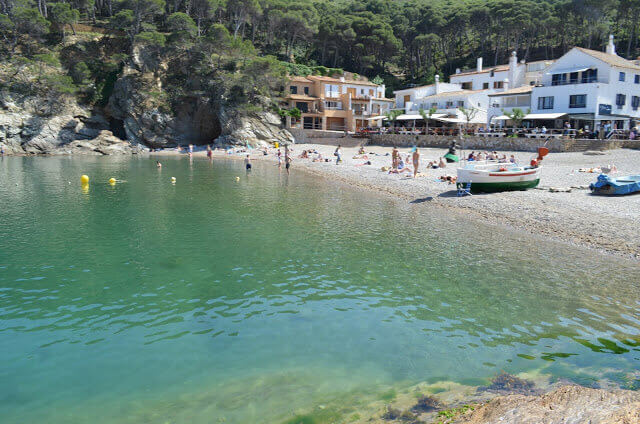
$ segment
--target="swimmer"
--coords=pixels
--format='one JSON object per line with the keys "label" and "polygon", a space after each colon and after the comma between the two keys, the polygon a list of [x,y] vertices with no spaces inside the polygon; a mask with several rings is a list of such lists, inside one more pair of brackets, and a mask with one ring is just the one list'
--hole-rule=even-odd
{"label": "swimmer", "polygon": [[157,168],[161,168],[162,166],[162,164],[158,161],[156,161],[156,164]]}
{"label": "swimmer", "polygon": [[250,160],[250,155],[246,155],[244,162],[245,162],[245,167],[247,171],[250,171],[252,169],[251,158]]}

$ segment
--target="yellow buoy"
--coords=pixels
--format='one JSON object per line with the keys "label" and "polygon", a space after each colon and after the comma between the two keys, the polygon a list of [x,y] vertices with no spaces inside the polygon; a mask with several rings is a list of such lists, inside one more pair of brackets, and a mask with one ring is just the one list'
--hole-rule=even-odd
{"label": "yellow buoy", "polygon": [[116,179],[112,177],[113,178],[111,178],[108,180],[109,184],[113,185],[116,184]]}
{"label": "yellow buoy", "polygon": [[176,182],[176,177],[171,177],[171,182],[174,183]]}
{"label": "yellow buoy", "polygon": [[81,178],[81,183],[84,184],[88,184],[89,182],[89,177],[86,175],[82,175]]}
{"label": "yellow buoy", "polygon": [[275,148],[279,148],[279,142],[275,142]]}

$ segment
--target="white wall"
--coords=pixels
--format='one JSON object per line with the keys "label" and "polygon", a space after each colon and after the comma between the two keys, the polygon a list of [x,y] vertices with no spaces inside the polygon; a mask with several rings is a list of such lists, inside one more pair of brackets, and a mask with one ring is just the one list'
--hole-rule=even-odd
{"label": "white wall", "polygon": [[[410,104],[408,109],[413,110],[413,109],[418,110],[415,106],[415,104],[420,103],[422,98],[436,94],[436,89],[435,84],[433,85],[423,86],[394,91],[395,99],[395,108],[405,108],[404,96],[409,95],[410,97]],[[438,83],[438,92],[452,92],[461,90],[461,86],[459,84],[443,83]]]}
{"label": "white wall", "polygon": [[[640,75],[640,71],[612,66],[574,48],[548,68],[543,78],[544,87],[534,87],[532,97],[532,110],[539,112],[588,113],[598,114],[600,104],[607,104],[612,106],[612,114],[627,115],[640,118],[640,109],[634,111],[631,105],[633,96],[640,96],[640,84],[635,84],[635,74]],[[562,86],[551,86],[552,77],[550,73],[564,69],[576,68],[587,67],[598,69],[598,82],[561,85]],[[586,108],[569,108],[569,96],[577,94],[587,94]],[[543,96],[554,96],[554,109],[538,110],[538,98]],[[618,109],[616,105],[616,94],[626,94],[626,102],[623,108]],[[619,72],[625,72],[625,82],[619,81]],[[607,119],[608,115],[602,115],[595,118]]]}
{"label": "white wall", "polygon": [[[486,72],[467,74],[469,75],[454,74],[450,75],[450,82],[461,84],[464,82],[471,82],[472,86],[471,90],[483,90],[483,83],[488,83],[488,88],[493,90],[493,83],[496,81],[500,82],[509,79],[509,73],[506,69],[505,71],[500,71],[494,72],[494,76],[492,78],[490,71]],[[525,83],[525,74],[526,66],[523,64],[518,64],[516,68],[515,77],[515,81],[509,81],[509,88],[519,87]]]}

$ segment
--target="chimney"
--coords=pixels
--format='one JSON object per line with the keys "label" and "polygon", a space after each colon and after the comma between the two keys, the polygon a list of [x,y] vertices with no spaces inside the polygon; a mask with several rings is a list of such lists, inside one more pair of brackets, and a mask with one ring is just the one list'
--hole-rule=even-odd
{"label": "chimney", "polygon": [[609,36],[609,40],[606,48],[606,52],[607,54],[616,55],[615,45],[614,42],[614,38],[613,34],[610,34]]}
{"label": "chimney", "polygon": [[508,90],[509,88],[509,79],[507,78],[506,77],[503,81],[503,86],[504,90]]}
{"label": "chimney", "polygon": [[461,73],[461,69],[460,68],[456,68],[455,72],[456,74],[460,74]]}
{"label": "chimney", "polygon": [[436,74],[434,78],[435,78],[435,94],[439,94],[439,78],[440,80],[439,74]]}
{"label": "chimney", "polygon": [[483,63],[483,58],[481,57],[479,58],[477,58],[477,72],[481,72],[482,71]]}
{"label": "chimney", "polygon": [[341,76],[340,79],[341,82],[345,82],[345,77],[343,76]]}
{"label": "chimney", "polygon": [[511,55],[509,60],[508,81],[509,82],[514,85],[512,86],[516,88],[516,81],[518,62],[517,56],[517,52],[513,51]]}

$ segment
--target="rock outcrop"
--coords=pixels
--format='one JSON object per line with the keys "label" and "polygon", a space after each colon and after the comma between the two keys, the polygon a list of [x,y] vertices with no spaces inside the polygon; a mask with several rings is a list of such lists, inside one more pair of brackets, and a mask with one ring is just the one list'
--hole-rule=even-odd
{"label": "rock outcrop", "polygon": [[536,424],[542,423],[549,424],[583,423],[602,424],[633,424],[640,423],[640,393],[632,391],[592,389],[579,386],[563,386],[549,393],[538,396],[510,395],[497,397],[471,412],[455,420],[455,424],[478,424],[501,423]]}
{"label": "rock outcrop", "polygon": [[122,75],[116,82],[107,109],[110,116],[122,122],[127,139],[135,143],[140,143],[153,147],[171,147],[180,144],[233,144],[250,145],[255,147],[276,142],[293,142],[295,138],[283,126],[279,116],[269,110],[270,100],[266,98],[259,98],[260,106],[251,111],[244,110],[243,105],[230,104],[221,92],[216,92],[215,86],[203,90],[203,83],[196,78],[189,82],[190,90],[185,89],[184,94],[170,102],[166,98],[166,90],[164,85],[173,83],[164,81],[167,64],[156,62],[157,57],[141,48],[136,48],[130,66],[125,67]]}
{"label": "rock outcrop", "polygon": [[275,143],[294,143],[294,138],[290,132],[282,128],[280,117],[274,113],[270,112],[262,112],[246,114],[236,113],[228,113],[224,112],[219,115],[222,125],[222,134],[216,141],[217,144],[236,144],[249,145],[253,147],[257,147]]}
{"label": "rock outcrop", "polygon": [[133,145],[127,141],[117,138],[108,130],[109,124],[102,115],[93,115],[73,101],[59,101],[53,107],[40,99],[22,99],[15,100],[8,95],[4,93],[0,102],[0,140],[7,154],[130,154],[144,151],[142,146]]}

